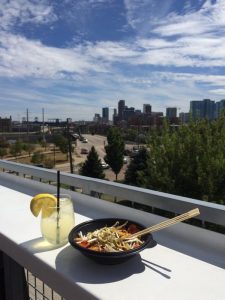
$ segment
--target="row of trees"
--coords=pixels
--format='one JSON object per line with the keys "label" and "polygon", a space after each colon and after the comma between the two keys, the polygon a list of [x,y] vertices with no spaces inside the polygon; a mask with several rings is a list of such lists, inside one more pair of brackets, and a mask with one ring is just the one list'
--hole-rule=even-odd
{"label": "row of trees", "polygon": [[[163,128],[159,130],[152,130],[149,133],[146,147],[140,149],[138,153],[131,161],[127,169],[124,182],[127,184],[170,193],[217,203],[225,204],[225,117],[221,116],[220,118],[212,122],[206,120],[202,120],[195,122],[191,122],[187,125],[183,125],[176,129],[171,128],[165,121]],[[108,143],[105,147],[106,155],[105,160],[110,166],[114,172],[117,180],[117,176],[121,169],[123,164],[124,144],[120,131],[116,128],[111,128],[108,133],[107,137]],[[80,171],[82,175],[100,178],[104,178],[104,175],[99,158],[93,147]],[[94,164],[99,166],[94,168]]]}
{"label": "row of trees", "polygon": [[151,189],[170,193],[222,204],[225,204],[225,117],[223,116],[213,122],[203,120],[196,122],[191,122],[187,125],[183,125],[176,130],[172,130],[166,122],[161,131],[152,131],[148,139],[148,147],[139,152],[138,156],[133,160],[128,168],[125,179],[125,183]]}
{"label": "row of trees", "polygon": [[0,157],[2,158],[8,154],[9,152],[12,156],[16,157],[22,154],[23,151],[28,153],[30,157],[31,152],[33,152],[35,148],[36,147],[32,144],[28,143],[24,143],[20,140],[18,140],[13,144],[10,145],[6,140],[1,140],[0,143]]}
{"label": "row of trees", "polygon": [[[39,140],[34,143],[26,143],[24,142],[20,139],[16,140],[15,143],[11,144],[5,139],[0,139],[0,157],[1,159],[5,157],[10,154],[12,156],[16,158],[16,159],[22,155],[27,154],[31,157],[30,161],[34,164],[42,164],[46,167],[48,168],[52,168],[54,167],[54,163],[55,157],[54,159],[50,159],[44,154],[42,150],[40,150],[40,145],[46,152],[47,148],[47,142],[42,139]],[[67,161],[68,159],[68,150],[69,152],[68,145],[68,139],[63,136],[64,135],[59,134],[54,136],[54,138],[53,142],[55,146],[53,146],[58,148],[61,153],[66,154],[67,154]],[[55,147],[54,149],[54,158],[55,156]],[[74,150],[73,148],[72,151]]]}

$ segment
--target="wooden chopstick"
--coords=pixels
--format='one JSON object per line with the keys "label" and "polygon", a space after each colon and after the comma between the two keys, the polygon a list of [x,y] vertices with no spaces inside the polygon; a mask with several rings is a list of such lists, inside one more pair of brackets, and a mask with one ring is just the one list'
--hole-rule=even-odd
{"label": "wooden chopstick", "polygon": [[124,239],[133,239],[139,237],[148,233],[152,233],[163,229],[183,221],[194,217],[200,214],[200,212],[198,208],[197,208],[195,209],[194,209],[185,213],[171,219],[164,221],[160,223],[147,228],[136,233],[128,237],[124,237]]}

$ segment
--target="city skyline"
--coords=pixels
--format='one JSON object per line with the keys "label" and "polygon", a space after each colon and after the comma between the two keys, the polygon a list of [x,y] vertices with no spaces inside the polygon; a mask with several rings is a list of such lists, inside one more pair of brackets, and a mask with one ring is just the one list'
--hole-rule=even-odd
{"label": "city skyline", "polygon": [[0,102],[1,118],[12,115],[13,119],[21,118],[29,107],[31,118],[41,115],[41,108],[45,108],[46,114],[49,118],[58,116],[63,119],[69,117],[75,120],[92,120],[94,113],[101,113],[101,107],[115,107],[118,99],[126,99],[129,105],[141,110],[143,103],[150,104],[154,111],[161,111],[165,114],[166,107],[176,107],[185,112],[189,111],[190,100],[207,98],[217,101],[225,98],[225,40],[223,33],[225,26],[225,6],[223,0],[183,0],[169,0],[160,2],[153,0],[140,1],[136,0],[115,1],[111,0],[70,0],[58,2],[49,0],[32,1],[26,0],[4,1],[0,4],[0,35],[1,39],[0,52],[1,61],[0,70],[1,81],[0,90]]}
{"label": "city skyline", "polygon": [[[69,119],[74,122],[78,121],[93,121],[96,117],[104,119],[106,121],[113,121],[113,116],[119,116],[119,119],[122,119],[121,111],[125,109],[126,111],[131,110],[136,113],[150,114],[154,114],[158,113],[162,116],[166,116],[181,117],[185,115],[193,114],[194,119],[198,117],[202,118],[209,117],[208,113],[210,110],[210,119],[218,118],[225,106],[225,99],[221,99],[217,101],[210,99],[189,100],[189,107],[188,111],[180,111],[180,108],[176,107],[165,107],[165,113],[162,111],[155,111],[151,104],[142,103],[142,108],[138,110],[136,106],[131,107],[125,99],[118,101],[114,107],[103,107],[99,108],[98,112],[94,112],[94,114],[90,120],[85,120],[68,118],[68,116],[63,120],[57,115],[51,118],[50,119],[48,115],[46,116],[44,107],[41,110],[41,114],[42,115],[38,114],[31,116],[30,111],[27,107],[26,112],[26,116],[24,115],[21,116],[17,114],[18,118],[12,118],[12,121],[21,121],[26,122],[28,117],[29,122],[30,121],[46,122],[50,121],[59,120],[64,122],[65,120]],[[5,117],[0,114],[0,119],[9,118],[13,117],[11,115]]]}

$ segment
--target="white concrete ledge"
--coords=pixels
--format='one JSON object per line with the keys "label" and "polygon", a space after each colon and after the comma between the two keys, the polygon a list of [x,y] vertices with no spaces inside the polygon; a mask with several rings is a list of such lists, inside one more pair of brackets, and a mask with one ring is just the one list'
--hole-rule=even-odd
{"label": "white concrete ledge", "polygon": [[[0,249],[9,255],[19,263],[27,268],[35,275],[45,282],[57,292],[68,300],[79,299],[104,299],[108,300],[121,299],[135,300],[140,296],[145,299],[225,299],[224,285],[225,279],[225,240],[224,235],[209,231],[182,223],[157,233],[153,235],[158,244],[153,248],[146,249],[134,259],[118,266],[106,266],[98,265],[84,257],[69,245],[57,249],[40,247],[41,237],[40,238],[39,220],[34,218],[29,211],[29,204],[32,196],[41,192],[55,193],[55,187],[38,182],[6,174],[0,174]],[[160,222],[163,218],[151,214],[104,201],[70,191],[74,202],[76,224],[89,219],[115,216],[135,220],[146,225],[150,225]]]}

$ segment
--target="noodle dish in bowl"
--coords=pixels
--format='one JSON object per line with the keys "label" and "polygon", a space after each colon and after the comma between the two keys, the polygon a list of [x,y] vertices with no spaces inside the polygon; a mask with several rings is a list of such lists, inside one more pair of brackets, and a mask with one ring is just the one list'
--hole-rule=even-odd
{"label": "noodle dish in bowl", "polygon": [[69,234],[69,241],[72,246],[86,256],[99,263],[106,264],[116,264],[121,263],[133,257],[148,246],[150,242],[154,242],[151,234],[147,234],[141,237],[129,238],[133,234],[137,233],[146,227],[134,221],[116,218],[106,218],[104,219],[98,219],[85,222],[74,227]]}

